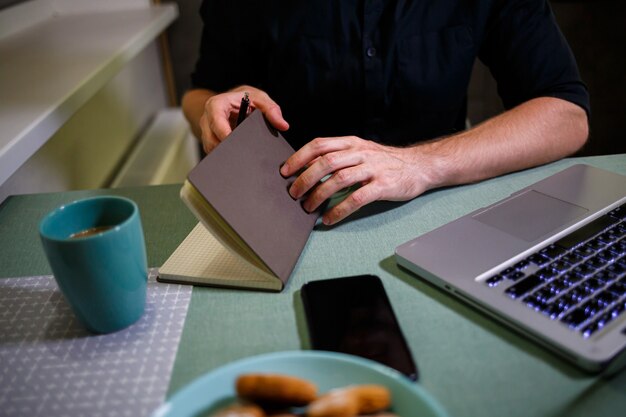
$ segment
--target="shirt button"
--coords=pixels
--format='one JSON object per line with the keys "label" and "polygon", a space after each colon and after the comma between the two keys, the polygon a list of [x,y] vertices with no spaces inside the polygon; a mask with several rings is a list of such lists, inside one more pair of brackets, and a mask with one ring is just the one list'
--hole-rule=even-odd
{"label": "shirt button", "polygon": [[377,55],[375,54],[377,53],[376,48],[372,47],[368,47],[366,51],[366,55],[370,58],[372,58]]}

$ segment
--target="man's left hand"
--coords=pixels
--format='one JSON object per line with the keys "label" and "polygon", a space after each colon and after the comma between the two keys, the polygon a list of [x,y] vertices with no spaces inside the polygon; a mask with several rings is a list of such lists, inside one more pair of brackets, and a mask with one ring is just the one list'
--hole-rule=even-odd
{"label": "man's left hand", "polygon": [[[365,205],[378,200],[404,201],[418,196],[431,187],[427,173],[428,159],[420,157],[419,148],[400,148],[387,146],[353,136],[346,137],[318,138],[308,143],[290,157],[281,168],[281,173],[285,178],[293,175],[303,168],[307,168],[297,178],[289,189],[290,195],[294,198],[300,198],[308,193],[303,203],[304,209],[310,212],[316,209],[336,192],[356,184],[362,185],[340,203],[323,215],[323,224],[330,225],[343,219]],[[326,175],[331,175],[326,181],[320,182]]]}

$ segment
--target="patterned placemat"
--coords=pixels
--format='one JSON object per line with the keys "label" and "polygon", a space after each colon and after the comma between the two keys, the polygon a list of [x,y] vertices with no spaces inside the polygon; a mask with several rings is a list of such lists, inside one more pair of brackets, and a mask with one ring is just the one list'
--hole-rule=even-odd
{"label": "patterned placemat", "polygon": [[147,416],[164,401],[190,300],[192,286],[155,283],[156,270],[150,270],[145,313],[139,321],[126,329],[108,335],[95,335],[90,333],[77,321],[59,290],[52,276],[10,278],[0,280],[0,416]]}

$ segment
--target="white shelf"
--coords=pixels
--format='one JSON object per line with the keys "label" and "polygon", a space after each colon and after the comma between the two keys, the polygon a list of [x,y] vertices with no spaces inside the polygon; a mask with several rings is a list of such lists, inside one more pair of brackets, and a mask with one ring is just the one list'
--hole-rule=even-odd
{"label": "white shelf", "polygon": [[0,12],[0,117],[0,185],[4,182],[46,142],[80,107],[100,89],[129,61],[158,36],[178,16],[176,5],[141,6],[140,2],[95,2],[82,0],[70,1],[37,0]]}
{"label": "white shelf", "polygon": [[180,108],[168,108],[158,112],[149,127],[139,140],[111,184],[112,188],[173,183],[182,183],[186,178],[187,173],[199,162],[198,142],[191,134],[188,123],[185,119]]}

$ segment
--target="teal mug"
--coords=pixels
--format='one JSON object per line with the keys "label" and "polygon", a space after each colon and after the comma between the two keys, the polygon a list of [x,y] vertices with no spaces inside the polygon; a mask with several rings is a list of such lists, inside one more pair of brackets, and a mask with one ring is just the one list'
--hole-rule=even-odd
{"label": "teal mug", "polygon": [[142,316],[145,306],[147,283],[147,262],[143,232],[138,207],[132,200],[116,196],[101,196],[76,201],[60,207],[46,215],[40,223],[39,231],[45,253],[52,269],[57,284],[78,318],[90,331],[97,333],[110,333],[124,328],[134,323]]}

